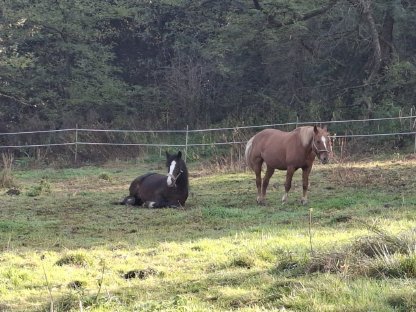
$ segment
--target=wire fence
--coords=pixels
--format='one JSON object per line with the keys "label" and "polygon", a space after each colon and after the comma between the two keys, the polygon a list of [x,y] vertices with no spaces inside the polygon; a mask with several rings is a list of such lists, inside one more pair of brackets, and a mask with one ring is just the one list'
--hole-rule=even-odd
{"label": "wire fence", "polygon": [[[399,145],[406,141],[408,146],[414,140],[414,150],[416,154],[416,109],[412,108],[409,115],[405,116],[401,114],[397,117],[322,121],[307,121],[303,122],[298,120],[294,122],[230,127],[199,129],[161,130],[134,130],[74,128],[54,130],[48,130],[13,132],[0,133],[0,150],[12,150],[29,155],[28,149],[36,149],[39,155],[40,148],[47,149],[42,153],[65,153],[61,148],[67,148],[76,162],[81,154],[84,158],[97,152],[109,157],[120,154],[120,148],[129,148],[128,155],[143,153],[143,149],[156,148],[161,153],[162,148],[185,149],[185,156],[198,159],[199,155],[205,155],[214,149],[237,146],[241,149],[251,136],[262,129],[273,128],[289,131],[299,126],[314,125],[327,125],[331,133],[331,137],[335,142],[339,142],[340,149],[348,141],[360,139],[372,139],[372,144],[377,145],[389,143]],[[113,150],[104,150],[103,148],[113,148]],[[193,153],[188,153],[190,149],[194,149]],[[392,137],[392,142],[385,140]]]}

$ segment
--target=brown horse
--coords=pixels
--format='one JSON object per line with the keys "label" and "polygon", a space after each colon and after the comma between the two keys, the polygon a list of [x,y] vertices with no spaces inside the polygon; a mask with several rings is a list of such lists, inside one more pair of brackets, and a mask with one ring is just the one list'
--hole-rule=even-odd
{"label": "brown horse", "polygon": [[[303,180],[303,196],[301,200],[302,205],[307,203],[307,192],[309,184],[308,180],[315,157],[318,156],[320,161],[324,164],[328,163],[331,146],[329,137],[326,127],[322,128],[315,126],[304,126],[296,129],[290,132],[285,132],[274,129],[266,129],[253,136],[247,143],[245,151],[246,164],[255,172],[256,178],[256,184],[258,193],[257,197],[257,201],[260,205],[265,203],[266,191],[271,177],[276,169],[281,170],[287,170],[285,186],[285,193],[282,199],[283,203],[287,202],[288,194],[291,187],[292,178],[294,173],[297,169],[301,168],[303,172],[302,176]],[[261,172],[263,161],[267,166],[266,172],[262,182],[261,177]]]}
{"label": "brown horse", "polygon": [[144,205],[150,208],[154,208],[171,207],[176,208],[184,205],[188,197],[188,190],[189,186],[188,177],[188,171],[185,163],[182,157],[182,153],[179,151],[178,153],[172,155],[166,152],[166,166],[168,170],[167,175],[164,175],[156,173],[148,173],[138,177],[132,181],[129,190],[129,195],[120,203],[127,205]]}

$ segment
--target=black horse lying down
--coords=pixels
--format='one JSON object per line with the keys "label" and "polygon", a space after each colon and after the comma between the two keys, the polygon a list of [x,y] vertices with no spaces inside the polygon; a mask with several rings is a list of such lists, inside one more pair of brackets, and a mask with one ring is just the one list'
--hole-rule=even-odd
{"label": "black horse lying down", "polygon": [[125,198],[121,203],[127,205],[143,205],[150,208],[175,207],[179,207],[184,205],[188,196],[188,189],[189,185],[188,180],[188,171],[185,163],[182,158],[182,154],[180,151],[176,154],[171,155],[166,151],[166,164],[168,171],[168,175],[163,175],[155,173],[148,173],[138,177],[132,182],[129,189],[130,195]]}

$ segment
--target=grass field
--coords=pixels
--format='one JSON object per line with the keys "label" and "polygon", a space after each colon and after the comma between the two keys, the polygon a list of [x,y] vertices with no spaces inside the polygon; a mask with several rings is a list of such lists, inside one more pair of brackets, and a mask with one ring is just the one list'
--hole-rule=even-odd
{"label": "grass field", "polygon": [[266,207],[255,204],[256,192],[252,172],[219,172],[195,163],[189,164],[191,193],[185,209],[150,209],[113,205],[127,194],[129,184],[136,176],[149,171],[165,172],[162,160],[156,164],[141,162],[135,164],[117,163],[73,169],[52,169],[13,171],[13,178],[21,195],[8,195],[5,188],[0,191],[0,311],[137,311],[416,311],[416,156],[395,156],[386,160],[336,163],[325,166],[317,164],[312,171],[308,206],[300,206],[301,174],[296,172],[288,204],[282,206],[284,172],[278,172],[272,178]]}

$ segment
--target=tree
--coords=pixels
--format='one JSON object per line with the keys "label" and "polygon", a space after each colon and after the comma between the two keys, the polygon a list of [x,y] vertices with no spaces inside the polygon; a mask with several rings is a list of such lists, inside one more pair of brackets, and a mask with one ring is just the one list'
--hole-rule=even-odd
{"label": "tree", "polygon": [[2,27],[6,38],[2,55],[0,92],[3,96],[5,106],[16,105],[21,107],[15,116],[22,122],[35,115],[48,123],[50,127],[59,127],[66,123],[74,124],[80,116],[84,117],[92,110],[98,112],[101,119],[106,119],[108,113],[116,114],[117,108],[122,105],[126,87],[116,76],[118,69],[112,65],[113,56],[111,46],[103,44],[100,39],[103,35],[100,25],[106,20],[109,7],[106,3],[99,4],[95,1],[77,1],[73,3],[66,1],[34,1],[21,0],[17,1],[8,1],[3,9]]}

